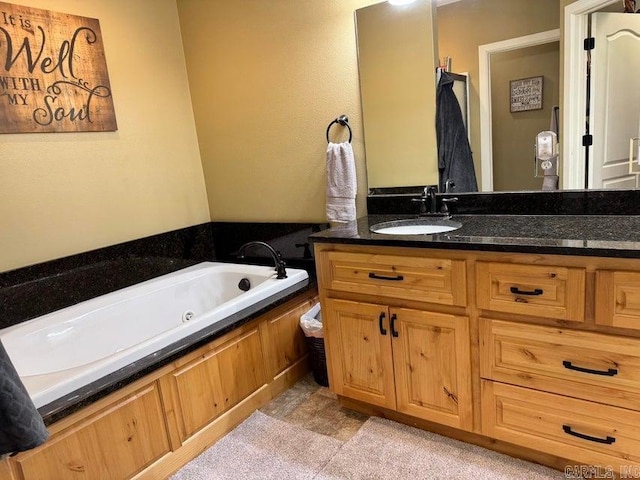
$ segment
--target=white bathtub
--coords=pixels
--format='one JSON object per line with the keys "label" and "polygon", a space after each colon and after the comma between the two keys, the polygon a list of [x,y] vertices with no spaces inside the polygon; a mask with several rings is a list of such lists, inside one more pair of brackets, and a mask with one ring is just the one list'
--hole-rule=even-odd
{"label": "white bathtub", "polygon": [[[188,338],[192,343],[219,330],[265,306],[269,299],[294,291],[308,282],[308,273],[303,270],[287,268],[288,279],[276,279],[273,267],[206,262],[110,293],[8,328],[0,330],[0,338],[37,408],[51,403],[102,379],[114,376],[114,372],[139,370],[158,360],[158,351],[165,357],[187,346],[184,339]],[[237,286],[243,278],[249,279],[251,288],[244,292]],[[71,402],[78,394],[67,399]]]}

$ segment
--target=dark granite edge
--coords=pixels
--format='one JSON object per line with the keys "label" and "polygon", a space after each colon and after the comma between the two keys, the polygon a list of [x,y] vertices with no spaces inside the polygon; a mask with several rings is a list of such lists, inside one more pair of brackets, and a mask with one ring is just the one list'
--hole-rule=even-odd
{"label": "dark granite edge", "polygon": [[0,273],[0,328],[5,328],[90,299],[205,261],[226,261],[272,265],[273,261],[267,251],[254,250],[250,259],[238,260],[235,254],[241,244],[254,240],[267,241],[282,254],[288,266],[307,270],[310,276],[315,276],[315,265],[308,238],[308,234],[328,228],[328,224],[302,223],[212,222],[207,222],[99,248],[36,264],[22,267]]}
{"label": "dark granite edge", "polygon": [[[480,251],[510,253],[525,253],[563,255],[620,258],[640,258],[640,250],[625,248],[614,249],[601,247],[587,247],[542,245],[516,245],[508,243],[463,243],[452,241],[445,241],[441,240],[433,242],[397,239],[380,239],[340,238],[336,237],[328,238],[321,238],[317,237],[312,239],[313,243],[377,246],[399,247],[468,251]],[[516,240],[513,236],[505,239]]]}
{"label": "dark granite edge", "polygon": [[216,257],[211,223],[204,223],[141,238],[7,271],[0,273],[0,328],[5,328],[90,299],[205,261],[211,261]]}
{"label": "dark granite edge", "polygon": [[[484,251],[503,252],[627,258],[640,258],[640,216],[579,216],[541,215],[455,215],[451,218],[463,224],[459,231],[428,235],[387,235],[370,232],[370,226],[398,219],[417,219],[417,215],[369,215],[354,222],[311,235],[310,240],[314,243],[329,243],[452,250]],[[626,232],[621,237],[612,239],[605,229],[601,231],[594,229],[594,223],[599,226],[600,221],[609,227],[611,232]],[[527,224],[546,225],[547,221],[552,233],[532,229]],[[526,236],[513,236],[519,232],[531,234]],[[630,229],[627,233],[624,228]]]}
{"label": "dark granite edge", "polygon": [[37,409],[44,420],[46,425],[50,425],[90,404],[143,377],[185,355],[207,344],[279,306],[303,293],[317,288],[315,281],[306,279],[242,310],[219,322],[207,327],[164,348],[146,356],[116,371]]}

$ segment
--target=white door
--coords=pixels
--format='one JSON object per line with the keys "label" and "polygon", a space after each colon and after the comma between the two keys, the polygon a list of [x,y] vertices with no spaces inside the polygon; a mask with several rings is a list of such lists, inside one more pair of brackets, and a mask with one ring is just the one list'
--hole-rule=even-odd
{"label": "white door", "polygon": [[629,160],[630,142],[632,138],[640,137],[640,91],[637,87],[640,70],[640,14],[606,13],[593,13],[592,18],[592,35],[595,39],[595,47],[591,54],[591,97],[590,130],[593,136],[593,145],[589,169],[589,187],[609,189],[614,188],[638,188],[638,175],[629,174]]}

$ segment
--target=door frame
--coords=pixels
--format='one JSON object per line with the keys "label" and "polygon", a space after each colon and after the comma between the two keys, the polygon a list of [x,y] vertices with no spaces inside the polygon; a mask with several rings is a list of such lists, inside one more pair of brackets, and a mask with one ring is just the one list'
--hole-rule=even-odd
{"label": "door frame", "polygon": [[582,143],[582,138],[585,133],[586,95],[586,63],[584,55],[583,43],[588,33],[588,14],[615,3],[620,0],[578,0],[564,7],[564,26],[563,99],[563,130],[561,139],[562,151],[562,189],[584,189],[589,187],[585,181],[585,149]]}
{"label": "door frame", "polygon": [[532,34],[478,46],[479,64],[479,87],[480,121],[481,163],[481,192],[493,192],[493,152],[492,129],[491,82],[491,58],[492,54],[510,51],[553,42],[560,41],[560,28]]}

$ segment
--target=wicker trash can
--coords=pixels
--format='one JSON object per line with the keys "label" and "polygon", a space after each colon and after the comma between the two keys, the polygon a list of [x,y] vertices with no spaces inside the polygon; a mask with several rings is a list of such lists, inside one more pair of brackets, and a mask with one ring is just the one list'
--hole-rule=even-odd
{"label": "wicker trash can", "polygon": [[305,334],[306,342],[308,346],[310,363],[314,379],[318,384],[327,387],[329,386],[326,358],[323,334],[320,305],[318,302],[313,308],[301,316],[300,321],[300,325]]}
{"label": "wicker trash can", "polygon": [[309,348],[309,353],[310,363],[314,379],[319,385],[327,387],[329,386],[327,367],[324,343],[324,338],[306,337],[306,341]]}

